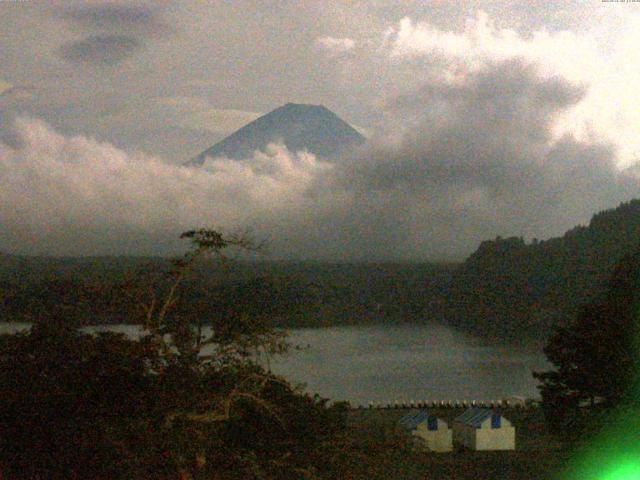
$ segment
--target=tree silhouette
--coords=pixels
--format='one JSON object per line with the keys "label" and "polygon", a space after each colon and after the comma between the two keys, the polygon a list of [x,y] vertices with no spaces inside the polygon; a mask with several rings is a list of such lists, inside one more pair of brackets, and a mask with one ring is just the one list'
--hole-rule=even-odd
{"label": "tree silhouette", "polygon": [[555,366],[555,370],[533,375],[541,381],[540,389],[547,417],[557,431],[565,433],[568,441],[582,436],[592,413],[587,407],[596,407],[600,409],[610,409],[626,402],[635,403],[638,391],[640,364],[639,338],[640,332],[640,250],[634,254],[626,256],[618,263],[610,280],[608,293],[600,300],[584,307],[572,324],[556,329],[544,350],[550,362]]}
{"label": "tree silhouette", "polygon": [[261,247],[244,235],[225,235],[213,230],[194,230],[181,235],[192,242],[192,249],[182,258],[175,261],[162,296],[152,289],[136,288],[128,298],[136,302],[144,331],[138,340],[112,333],[90,334],[77,329],[72,301],[43,315],[28,332],[0,336],[0,476],[11,478],[193,478],[312,478],[328,467],[326,459],[337,446],[335,440],[344,427],[345,405],[328,406],[325,399],[302,393],[261,365],[260,356],[285,352],[288,346],[285,334],[260,321],[242,315],[232,321],[208,319],[209,328],[203,328],[203,321],[181,315],[180,295],[184,280],[199,261],[208,256],[225,263],[226,253],[234,248],[253,251]]}

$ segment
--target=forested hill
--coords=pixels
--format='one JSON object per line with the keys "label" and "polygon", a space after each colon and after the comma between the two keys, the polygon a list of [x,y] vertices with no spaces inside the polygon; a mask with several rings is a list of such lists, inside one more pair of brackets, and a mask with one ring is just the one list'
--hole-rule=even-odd
{"label": "forested hill", "polygon": [[588,226],[577,226],[561,237],[526,244],[523,239],[515,237],[484,242],[453,274],[446,309],[448,320],[465,329],[470,329],[481,335],[505,338],[546,335],[554,324],[565,322],[575,315],[580,306],[604,294],[608,280],[616,263],[625,255],[637,249],[640,244],[640,200],[633,200],[616,208],[595,214]]}

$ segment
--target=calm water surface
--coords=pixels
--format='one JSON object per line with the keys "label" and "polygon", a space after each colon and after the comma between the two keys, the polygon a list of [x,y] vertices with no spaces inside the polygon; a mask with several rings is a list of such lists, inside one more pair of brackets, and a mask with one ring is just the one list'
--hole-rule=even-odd
{"label": "calm water surface", "polygon": [[333,399],[343,399],[358,403],[396,401],[465,399],[492,400],[514,396],[537,397],[536,381],[531,374],[532,369],[549,368],[542,352],[493,346],[444,326],[404,325],[405,326],[337,327],[322,329],[304,329],[292,331],[291,338],[294,343],[311,346],[274,363],[273,369],[294,381],[306,383],[308,390]]}
{"label": "calm water surface", "polygon": [[[355,404],[392,401],[468,399],[487,400],[507,398],[513,396],[537,397],[536,381],[531,376],[532,369],[549,368],[542,352],[492,345],[440,325],[402,325],[398,326],[362,326],[291,330],[290,341],[304,348],[272,361],[271,368],[295,383],[305,383],[307,390],[335,400],[348,400]],[[94,327],[90,330],[105,329],[119,331],[135,337],[139,331],[137,327],[129,325],[117,325],[110,327]],[[22,324],[0,324],[0,333],[28,327]]]}

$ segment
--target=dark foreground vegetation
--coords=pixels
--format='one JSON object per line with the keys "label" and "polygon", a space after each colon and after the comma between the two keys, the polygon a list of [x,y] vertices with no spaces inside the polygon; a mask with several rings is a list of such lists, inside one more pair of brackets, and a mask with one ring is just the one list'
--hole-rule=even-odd
{"label": "dark foreground vegetation", "polygon": [[634,253],[623,257],[617,265],[610,279],[606,294],[591,303],[584,305],[580,312],[568,326],[561,326],[555,329],[545,349],[545,353],[555,369],[551,371],[534,375],[542,382],[540,388],[548,419],[557,431],[562,432],[568,442],[579,441],[593,427],[598,416],[605,418],[614,408],[640,406],[638,395],[640,391],[640,248]]}
{"label": "dark foreground vegetation", "polygon": [[[556,325],[567,325],[579,312],[582,307],[605,294],[608,280],[617,262],[640,244],[640,200],[635,200],[594,216],[589,225],[576,227],[562,237],[528,243],[521,238],[500,238],[482,243],[476,252],[460,264],[394,263],[349,264],[259,261],[237,263],[232,271],[217,270],[205,261],[194,267],[192,276],[185,279],[183,316],[199,317],[234,316],[240,305],[247,314],[264,317],[275,326],[288,328],[359,324],[440,321],[472,333],[497,340],[545,339]],[[60,303],[74,303],[74,314],[81,323],[130,323],[136,303],[121,292],[152,291],[158,298],[166,293],[165,275],[173,268],[169,259],[122,257],[67,258],[26,257],[0,254],[0,320],[33,322]]]}
{"label": "dark foreground vegetation", "polygon": [[79,329],[81,319],[74,314],[73,297],[41,313],[29,331],[0,337],[0,475],[9,479],[319,479],[456,478],[532,478],[556,465],[557,457],[548,451],[536,457],[521,453],[453,454],[445,457],[427,452],[395,427],[396,418],[367,416],[368,412],[351,411],[346,404],[330,404],[324,399],[303,393],[269,371],[261,359],[287,351],[286,335],[239,308],[233,316],[224,315],[206,319],[212,330],[203,330],[204,321],[192,322],[193,316],[182,316],[184,283],[201,258],[211,253],[220,261],[227,248],[253,249],[253,243],[239,237],[224,237],[216,232],[203,230],[183,234],[194,246],[185,258],[174,262],[159,296],[156,290],[139,290],[134,283],[126,301],[137,301],[135,312],[146,331],[138,340],[114,333],[86,334]]}
{"label": "dark foreground vegetation", "polygon": [[175,354],[161,353],[150,337],[136,343],[115,334],[103,334],[93,337],[62,326],[50,325],[46,327],[35,326],[31,333],[2,339],[0,363],[0,469],[3,478],[22,479],[217,478],[331,478],[333,466],[327,459],[340,452],[339,442],[344,428],[345,408],[340,405],[328,407],[323,400],[296,392],[284,379],[275,377],[243,357],[239,341],[224,342],[210,361],[186,360],[183,352]]}
{"label": "dark foreground vegetation", "polygon": [[[35,326],[30,333],[5,337],[0,344],[0,407],[0,466],[2,478],[19,479],[53,478],[255,479],[541,479],[558,470],[566,459],[544,424],[540,409],[511,411],[508,415],[518,429],[517,452],[457,452],[450,454],[431,454],[395,426],[403,411],[348,410],[345,405],[328,406],[324,400],[297,392],[282,378],[275,377],[242,356],[241,341],[223,342],[213,360],[197,362],[183,358],[184,353],[164,354],[150,338],[137,343],[114,333],[91,336],[62,325]],[[435,412],[449,421],[462,411],[446,409]]]}
{"label": "dark foreground vegetation", "polygon": [[[555,369],[535,375],[541,381],[542,409],[508,412],[518,431],[516,452],[459,452],[439,454],[428,452],[394,427],[400,412],[350,410],[346,404],[334,404],[303,392],[269,371],[265,358],[288,351],[287,336],[268,319],[309,299],[303,293],[273,298],[273,283],[264,292],[265,278],[250,279],[251,266],[235,273],[222,269],[209,276],[222,282],[199,290],[196,281],[206,277],[205,270],[220,266],[227,249],[253,250],[255,244],[243,237],[223,236],[215,231],[202,230],[183,233],[194,248],[182,259],[138,273],[119,282],[78,283],[54,274],[43,292],[51,293],[29,305],[32,330],[0,337],[0,477],[12,479],[213,479],[370,479],[405,478],[542,479],[547,478],[584,479],[603,454],[619,453],[624,458],[639,458],[640,409],[640,251],[637,244],[626,255],[619,246],[607,281],[599,280],[611,258],[587,257],[572,262],[594,262],[595,268],[568,278],[569,290],[577,292],[595,278],[580,307],[566,307],[566,316],[575,308],[573,318],[555,324],[545,351]],[[528,246],[514,239],[482,245],[486,256],[504,259],[486,278],[513,264],[533,269],[530,258],[541,245]],[[145,334],[137,340],[114,333],[87,334],[81,330],[93,313],[142,324]],[[3,315],[12,310],[17,294],[12,289],[24,259],[9,256],[4,265]],[[586,239],[621,212],[638,208],[638,202],[622,206],[608,221],[594,220],[589,228],[567,236],[559,245]],[[447,278],[453,293],[457,276],[481,257],[479,253],[456,271],[431,269]],[[352,266],[349,275],[377,284],[362,266]],[[379,278],[394,286],[395,267],[387,266]],[[500,298],[491,296],[483,308],[503,309]],[[108,262],[92,274],[111,276]],[[320,300],[342,293],[317,290]],[[438,411],[449,422],[458,411]],[[397,282],[389,293],[412,288]],[[482,304],[470,294],[465,297],[472,306]],[[447,305],[434,301],[431,307],[446,310]],[[357,289],[347,285],[346,290],[357,296]],[[543,282],[558,282],[551,275]]]}
{"label": "dark foreground vegetation", "polygon": [[640,316],[640,248],[636,248],[635,253],[623,256],[616,265],[605,293],[582,307],[571,323],[555,328],[544,352],[554,367],[552,371],[534,374],[541,382],[542,404],[546,422],[562,443],[565,450],[570,453],[568,466],[558,478],[565,480],[596,480],[608,478],[637,478],[640,474],[640,445],[637,440],[640,433]]}
{"label": "dark foreground vegetation", "polygon": [[407,458],[413,448],[403,437],[371,438],[364,443],[356,442],[348,425],[347,404],[328,405],[326,400],[299,391],[264,367],[263,359],[287,351],[286,335],[239,309],[232,318],[224,315],[208,319],[211,333],[204,334],[202,319],[195,323],[182,314],[182,284],[202,257],[211,252],[219,261],[227,248],[253,249],[253,244],[241,237],[224,237],[216,232],[204,230],[184,233],[195,247],[182,259],[174,262],[160,297],[155,290],[138,291],[135,284],[130,298],[138,302],[132,312],[138,315],[146,333],[136,341],[115,333],[86,334],[80,330],[72,299],[43,310],[29,331],[0,337],[0,477],[10,479],[303,479],[371,478],[371,468],[383,458]]}

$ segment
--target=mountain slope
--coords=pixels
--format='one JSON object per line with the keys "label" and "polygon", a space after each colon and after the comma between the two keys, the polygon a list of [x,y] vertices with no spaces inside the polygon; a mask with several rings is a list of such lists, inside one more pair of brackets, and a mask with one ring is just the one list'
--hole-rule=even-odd
{"label": "mountain slope", "polygon": [[555,324],[563,323],[575,316],[581,305],[593,301],[605,293],[608,280],[616,263],[625,255],[636,250],[640,244],[640,200],[633,200],[616,208],[594,215],[589,225],[575,227],[559,238],[526,244],[522,238],[511,238],[486,241],[453,274],[448,297],[447,319],[464,328],[486,336],[505,338],[519,338],[523,336],[545,336]]}
{"label": "mountain slope", "polygon": [[223,156],[233,159],[250,158],[255,150],[263,150],[270,142],[283,142],[289,150],[295,152],[305,150],[325,159],[335,157],[344,148],[364,142],[365,138],[352,127],[324,106],[287,103],[241,128],[185,164],[188,165],[201,165],[206,157],[218,157]]}

